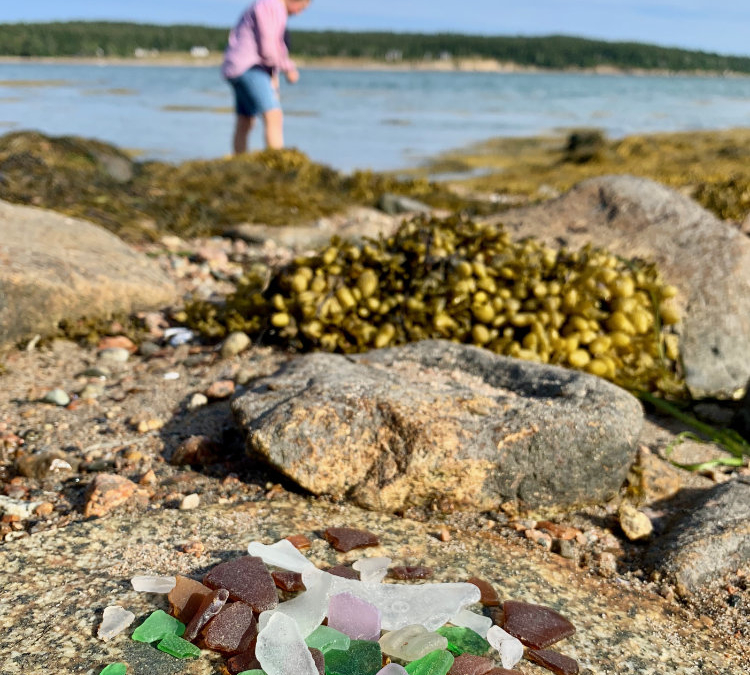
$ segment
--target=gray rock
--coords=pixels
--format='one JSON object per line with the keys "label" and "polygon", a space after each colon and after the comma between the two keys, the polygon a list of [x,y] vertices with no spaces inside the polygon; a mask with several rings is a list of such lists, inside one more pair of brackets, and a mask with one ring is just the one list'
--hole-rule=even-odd
{"label": "gray rock", "polygon": [[[603,675],[705,675],[745,675],[747,663],[739,649],[714,628],[695,629],[685,615],[668,602],[638,584],[600,579],[548,558],[548,554],[490,532],[474,535],[456,531],[451,543],[440,542],[433,534],[435,525],[296,498],[259,502],[199,508],[191,511],[157,510],[141,516],[123,515],[79,523],[5,543],[0,553],[0,566],[3,589],[3,610],[0,614],[0,650],[3,675],[98,672],[108,663],[125,662],[131,675],[206,675],[221,672],[222,657],[205,649],[200,658],[182,661],[162,653],[152,646],[130,640],[127,632],[105,643],[95,637],[104,608],[115,603],[135,613],[137,626],[155,609],[169,609],[164,598],[134,591],[128,579],[137,574],[182,575],[200,578],[212,565],[244,554],[250,540],[270,544],[290,533],[304,534],[314,542],[306,556],[322,569],[361,557],[361,551],[340,555],[315,534],[329,525],[368,529],[378,535],[382,545],[368,554],[392,556],[394,565],[412,564],[415,560],[436,570],[431,582],[457,582],[475,575],[496,586],[502,597],[551,606],[576,626],[576,633],[554,647],[579,661],[581,671]],[[188,534],[204,543],[205,553],[198,557],[181,552]],[[529,663],[523,665],[524,673],[544,673]]]}
{"label": "gray rock", "polygon": [[659,539],[658,544],[648,553],[652,565],[663,570],[683,592],[695,592],[705,585],[750,563],[750,479],[736,479],[716,486],[706,491],[681,520]]}
{"label": "gray rock", "polygon": [[495,508],[504,501],[518,498],[534,506],[567,506],[606,499],[618,490],[633,459],[643,417],[640,403],[628,393],[599,378],[559,368],[498,356],[484,349],[437,340],[350,356],[320,353],[301,356],[236,399],[232,405],[236,421],[245,434],[248,454],[259,456],[312,493],[350,499],[370,509],[396,510],[407,504],[427,504],[440,495],[466,507]]}
{"label": "gray rock", "polygon": [[159,307],[172,302],[178,295],[172,283],[155,263],[128,246],[114,235],[91,223],[41,209],[0,202],[0,346],[11,345],[37,334],[44,336],[55,332],[61,320],[70,319],[107,317],[118,313],[130,313],[138,310]]}
{"label": "gray rock", "polygon": [[395,215],[405,213],[429,213],[432,211],[431,207],[415,199],[400,195],[389,193],[383,193],[379,199],[377,205],[380,210],[390,215]]}
{"label": "gray rock", "polygon": [[750,241],[733,224],[721,221],[687,197],[650,180],[626,176],[606,176],[585,181],[558,199],[536,206],[510,210],[496,217],[516,237],[534,236],[550,244],[579,248],[588,242],[628,257],[642,257],[656,261],[666,281],[680,288],[678,302],[684,312],[680,327],[681,355],[690,392],[695,397],[731,398],[744,387],[750,376],[750,269]]}

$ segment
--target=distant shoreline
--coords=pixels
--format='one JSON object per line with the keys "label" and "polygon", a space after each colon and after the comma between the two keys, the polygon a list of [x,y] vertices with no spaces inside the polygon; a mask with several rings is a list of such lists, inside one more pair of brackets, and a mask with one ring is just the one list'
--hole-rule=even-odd
{"label": "distant shoreline", "polygon": [[[749,78],[747,73],[710,71],[675,71],[663,69],[632,69],[609,66],[601,66],[593,68],[576,68],[552,69],[526,66],[511,62],[501,62],[494,59],[461,59],[418,61],[387,61],[351,58],[321,58],[295,57],[295,61],[300,68],[340,70],[448,72],[518,73],[531,74],[559,73],[636,76],[701,77]],[[160,55],[141,57],[24,57],[0,56],[0,64],[96,65],[101,66],[130,66],[219,68],[222,56],[218,53],[203,57],[196,57],[183,53],[165,53]]]}

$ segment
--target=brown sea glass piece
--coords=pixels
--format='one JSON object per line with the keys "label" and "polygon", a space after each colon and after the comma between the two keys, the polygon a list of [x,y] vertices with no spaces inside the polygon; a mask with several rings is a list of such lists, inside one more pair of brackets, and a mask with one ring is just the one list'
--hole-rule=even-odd
{"label": "brown sea glass piece", "polygon": [[394,566],[389,569],[389,576],[401,580],[411,580],[426,579],[432,577],[434,572],[433,569],[425,566]]}
{"label": "brown sea glass piece", "polygon": [[205,597],[198,610],[187,625],[183,637],[185,640],[192,641],[196,638],[198,634],[207,623],[221,611],[229,597],[229,592],[221,588],[212,592],[211,595]]}
{"label": "brown sea glass piece", "polygon": [[347,552],[353,549],[371,546],[375,546],[379,544],[379,540],[377,536],[369,531],[344,527],[332,527],[324,530],[324,538],[338,551],[343,552]]}
{"label": "brown sea glass piece", "polygon": [[294,534],[296,535],[291,535],[285,538],[296,548],[301,551],[307,550],[311,548],[311,543],[308,537],[304,535],[298,534]]}
{"label": "brown sea glass piece", "polygon": [[496,607],[500,605],[498,594],[492,585],[485,580],[477,577],[473,577],[468,580],[468,582],[478,587],[481,593],[480,602],[483,605],[489,607]]}
{"label": "brown sea glass piece", "polygon": [[225,605],[222,609],[208,624],[203,630],[203,638],[206,646],[214,650],[230,654],[240,653],[246,651],[258,635],[257,622],[250,606],[241,602],[235,602]]}
{"label": "brown sea glass piece", "polygon": [[169,593],[167,597],[171,608],[170,613],[184,624],[188,624],[198,610],[205,597],[212,595],[212,590],[195,580],[177,575],[175,587]]}
{"label": "brown sea glass piece", "polygon": [[576,660],[572,658],[551,650],[527,650],[525,655],[527,659],[553,672],[557,675],[576,675],[579,671],[579,666]]}
{"label": "brown sea glass piece", "polygon": [[350,566],[342,564],[330,568],[325,570],[330,574],[344,578],[349,579],[359,580],[359,573]]}
{"label": "brown sea glass piece", "polygon": [[255,646],[256,642],[254,639],[252,643],[245,651],[230,657],[227,661],[227,670],[233,675],[249,670],[260,670],[261,666],[255,655]]}
{"label": "brown sea glass piece", "polygon": [[498,667],[499,668],[494,668],[486,673],[485,675],[523,675],[518,671],[514,670],[510,670]]}
{"label": "brown sea glass piece", "polygon": [[324,654],[320,650],[313,648],[308,648],[313,658],[316,667],[317,667],[319,675],[325,675],[325,665]]}
{"label": "brown sea glass piece", "polygon": [[572,623],[550,608],[534,604],[515,601],[507,601],[503,603],[504,616],[502,628],[509,633],[520,640],[523,644],[534,649],[543,649],[575,633],[575,628]]}
{"label": "brown sea glass piece", "polygon": [[485,675],[495,667],[495,663],[489,659],[479,656],[464,653],[455,657],[453,664],[450,669],[448,675]]}
{"label": "brown sea glass piece", "polygon": [[257,613],[275,608],[278,603],[278,596],[274,581],[270,573],[260,557],[250,556],[243,556],[213,567],[203,578],[203,583],[210,588],[214,589],[223,588],[227,590],[231,600],[245,602]]}
{"label": "brown sea glass piece", "polygon": [[277,588],[289,592],[293,592],[305,590],[304,584],[302,580],[302,576],[299,572],[285,571],[272,571],[271,575]]}

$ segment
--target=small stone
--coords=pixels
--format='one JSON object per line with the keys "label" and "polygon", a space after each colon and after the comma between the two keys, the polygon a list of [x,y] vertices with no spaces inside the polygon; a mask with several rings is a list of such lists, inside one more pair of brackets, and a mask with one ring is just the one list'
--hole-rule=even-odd
{"label": "small stone", "polygon": [[0,513],[2,513],[5,522],[17,522],[29,519],[37,508],[40,506],[40,502],[29,502],[0,495]]}
{"label": "small stone", "polygon": [[577,675],[579,671],[579,666],[576,660],[551,650],[528,650],[526,654],[527,659],[542,666],[558,675]]}
{"label": "small stone", "polygon": [[392,657],[406,661],[416,660],[436,650],[445,650],[449,644],[447,638],[435,632],[429,631],[422,625],[415,624],[387,633],[380,638],[379,643],[383,652]]}
{"label": "small stone", "polygon": [[245,350],[251,343],[250,338],[244,332],[236,331],[229,334],[222,345],[221,350],[221,356],[224,358],[229,358],[238,354]]}
{"label": "small stone", "polygon": [[316,649],[325,654],[332,650],[336,650],[345,651],[349,649],[351,640],[349,636],[328,626],[320,626],[316,628],[305,640],[308,647]]}
{"label": "small stone", "polygon": [[164,426],[165,422],[158,418],[150,418],[146,419],[143,419],[136,421],[136,429],[139,433],[143,434],[161,429]]}
{"label": "small stone", "polygon": [[492,607],[496,607],[500,605],[498,594],[494,587],[487,581],[477,577],[473,577],[468,580],[468,582],[478,587],[481,593],[480,602],[483,606]]}
{"label": "small stone", "polygon": [[162,610],[156,610],[145,619],[135,630],[131,636],[133,640],[146,643],[151,643],[161,639],[170,634],[178,636],[182,636],[185,631],[185,625]]}
{"label": "small stone", "polygon": [[106,607],[103,612],[102,621],[97,632],[97,637],[105,642],[119,634],[132,624],[135,619],[135,614],[119,606],[115,605]]}
{"label": "small stone", "polygon": [[188,465],[196,465],[200,466],[212,463],[217,459],[220,453],[220,449],[219,445],[207,436],[196,435],[188,438],[179,444],[173,453],[170,459],[170,464],[177,466]]}
{"label": "small stone", "polygon": [[67,406],[71,400],[69,395],[63,389],[56,388],[46,393],[42,399],[43,402],[62,407]]}
{"label": "small stone", "polygon": [[650,519],[643,513],[627,502],[623,502],[618,511],[618,516],[621,528],[629,540],[634,541],[647,539],[653,533],[653,525]]}
{"label": "small stone", "polygon": [[227,562],[217,565],[207,573],[203,580],[204,585],[214,589],[225,588],[233,601],[241,601],[251,606],[256,613],[274,609],[278,604],[278,597],[274,582],[262,559],[254,556],[243,556]]}
{"label": "small stone", "polygon": [[139,483],[141,485],[154,485],[157,481],[156,475],[152,468],[150,469],[140,478]]}
{"label": "small stone", "polygon": [[377,642],[358,640],[353,640],[350,644],[349,649],[345,651],[337,650],[331,650],[326,655],[326,670],[329,675],[375,675],[382,667],[382,654],[380,646]]}
{"label": "small stone", "polygon": [[344,527],[332,527],[324,531],[324,538],[338,551],[343,552],[347,552],[353,549],[379,545],[379,538],[374,534],[368,531]]}
{"label": "small stone", "polygon": [[341,593],[334,595],[330,598],[327,616],[328,620],[328,626],[348,635],[353,640],[379,640],[381,630],[381,614],[378,608],[367,602],[349,593]]}
{"label": "small stone", "polygon": [[454,656],[450,652],[442,650],[436,650],[419,659],[408,664],[405,669],[409,675],[447,675],[451,668],[454,662]]}
{"label": "small stone", "polygon": [[107,349],[118,348],[125,349],[130,353],[135,353],[138,349],[136,345],[127,336],[121,335],[115,336],[107,336],[102,338],[97,345],[97,349],[100,351]]}
{"label": "small stone", "polygon": [[523,657],[524,653],[524,649],[523,645],[519,639],[511,635],[498,626],[493,626],[488,630],[487,639],[491,646],[499,652],[503,668],[512,669]]}
{"label": "small stone", "polygon": [[218,400],[228,398],[234,394],[235,388],[235,383],[231,380],[218,380],[220,381],[213,382],[204,393],[207,398]]}
{"label": "small stone", "polygon": [[297,549],[301,551],[311,549],[311,543],[309,538],[304,535],[300,534],[286,536],[286,540],[290,542]]}
{"label": "small stone", "polygon": [[86,493],[86,502],[84,508],[84,517],[102,517],[114,509],[128,502],[133,496],[137,489],[137,485],[126,478],[115,474],[99,473],[93,480]]}
{"label": "small stone", "polygon": [[536,524],[536,529],[546,531],[555,538],[566,540],[570,540],[575,539],[576,535],[581,531],[575,528],[554,523],[550,521],[538,521]]}
{"label": "small stone", "polygon": [[396,579],[403,580],[421,580],[431,578],[435,572],[432,568],[424,566],[395,566],[389,569],[389,576]]}
{"label": "small stone", "polygon": [[196,493],[192,493],[182,498],[179,505],[179,510],[191,510],[197,508],[200,504],[200,496]]}
{"label": "small stone", "polygon": [[30,455],[22,455],[16,459],[16,470],[22,476],[42,480],[49,477],[58,476],[62,477],[73,472],[78,467],[78,463],[70,456],[60,451],[53,450]]}
{"label": "small stone", "polygon": [[305,589],[301,573],[289,571],[272,571],[271,575],[277,588],[287,592],[297,592]]}
{"label": "small stone", "polygon": [[436,630],[437,633],[446,637],[448,641],[447,649],[455,655],[466,653],[482,656],[490,649],[490,644],[475,631],[469,628],[457,626],[442,626]]}
{"label": "small stone", "polygon": [[181,659],[190,658],[196,658],[200,656],[201,651],[199,647],[184,639],[173,634],[168,634],[156,645],[159,650]]}
{"label": "small stone", "polygon": [[204,394],[200,393],[195,393],[190,399],[187,406],[188,410],[194,410],[202,407],[208,404],[208,398]]}
{"label": "small stone", "polygon": [[525,645],[534,649],[542,649],[575,633],[575,626],[551,608],[534,604],[515,601],[506,601],[503,605],[503,629],[513,636],[517,638]]}
{"label": "small stone", "polygon": [[212,595],[212,590],[195,580],[182,576],[175,576],[176,582],[174,588],[170,591],[167,597],[170,604],[170,612],[183,623],[188,623],[196,613],[206,597]]}
{"label": "small stone", "polygon": [[50,502],[43,502],[34,509],[35,514],[40,517],[45,517],[51,514],[54,510],[54,505]]}
{"label": "small stone", "polygon": [[127,665],[123,663],[114,663],[107,666],[101,671],[100,670],[100,675],[126,675],[127,669]]}
{"label": "small stone", "polygon": [[78,398],[81,400],[94,400],[99,398],[103,395],[105,390],[103,385],[96,383],[88,383],[78,393]]}
{"label": "small stone", "polygon": [[203,630],[203,636],[206,646],[214,650],[231,654],[241,653],[247,650],[258,635],[257,623],[251,607],[241,602],[236,602],[225,605],[218,614]]}
{"label": "small stone", "polygon": [[617,559],[614,553],[607,551],[601,551],[595,555],[599,574],[605,577],[613,576],[617,571]]}
{"label": "small stone", "polygon": [[360,559],[354,562],[352,566],[354,570],[358,571],[360,575],[360,580],[365,583],[380,583],[386,576],[391,559],[387,557],[373,557]]}
{"label": "small stone", "polygon": [[552,536],[546,532],[534,529],[529,529],[524,532],[526,538],[548,550],[550,550],[552,546]]}
{"label": "small stone", "polygon": [[106,363],[119,364],[127,362],[130,356],[130,351],[124,348],[118,347],[114,347],[110,348],[106,348],[98,352],[97,357],[102,361]]}
{"label": "small stone", "polygon": [[211,595],[204,597],[200,607],[187,625],[184,634],[187,640],[194,640],[206,624],[220,612],[229,598],[229,592],[225,589],[221,588],[214,591]]}
{"label": "small stone", "polygon": [[438,534],[438,539],[443,542],[447,542],[451,540],[451,537],[450,532],[447,527],[443,527]]}
{"label": "small stone", "polygon": [[135,592],[164,593],[168,593],[172,591],[176,584],[176,578],[172,576],[159,576],[139,575],[131,578],[131,583]]}

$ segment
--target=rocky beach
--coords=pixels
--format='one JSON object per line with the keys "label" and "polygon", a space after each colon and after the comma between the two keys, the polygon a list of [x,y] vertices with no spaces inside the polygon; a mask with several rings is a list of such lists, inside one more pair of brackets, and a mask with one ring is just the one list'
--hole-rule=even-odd
{"label": "rocky beach", "polygon": [[[750,373],[750,241],[741,226],[743,201],[731,201],[735,220],[705,209],[688,189],[633,175],[588,176],[549,199],[485,199],[485,187],[438,188],[416,180],[400,193],[392,179],[340,185],[336,203],[310,197],[314,216],[284,223],[288,185],[329,185],[334,177],[297,161],[251,169],[283,177],[270,183],[268,219],[239,217],[219,234],[193,222],[189,194],[151,185],[159,204],[152,211],[134,183],[142,170],[114,149],[67,147],[92,162],[74,175],[34,147],[9,145],[0,154],[0,454],[1,565],[0,661],[2,673],[99,673],[108,663],[125,663],[133,674],[240,672],[208,648],[196,659],[180,660],[130,638],[132,627],[107,642],[96,637],[105,608],[117,604],[135,614],[137,626],[156,609],[171,610],[163,595],[136,592],[129,581],[135,575],[179,575],[200,581],[216,565],[244,555],[251,541],[269,544],[294,535],[308,538],[302,555],[321,569],[350,565],[363,557],[388,556],[392,566],[426,566],[434,572],[429,582],[487,581],[503,602],[518,601],[551,607],[575,626],[576,630],[551,648],[575,660],[580,673],[745,673],[750,659],[750,471],[747,457],[730,450],[747,447]],[[280,271],[304,267],[298,259],[311,251],[324,258],[334,235],[339,249],[400,232],[404,222],[440,223],[463,207],[488,228],[501,224],[511,239],[576,250],[591,244],[622,258],[650,260],[676,292],[679,323],[659,326],[679,337],[680,417],[666,414],[580,364],[514,358],[468,341],[430,333],[425,339],[355,350],[301,349],[286,324],[209,334],[191,319],[191,302],[232,308],[250,273],[265,275],[266,289]],[[331,527],[355,528],[376,534],[378,546],[342,552],[332,547],[324,532]],[[304,308],[290,280],[282,311],[303,326]],[[470,609],[501,627],[509,620],[498,608],[476,604]],[[550,672],[527,652],[515,670],[526,674]],[[344,275],[342,259],[330,257],[324,273]],[[689,420],[704,424],[702,438]]]}

